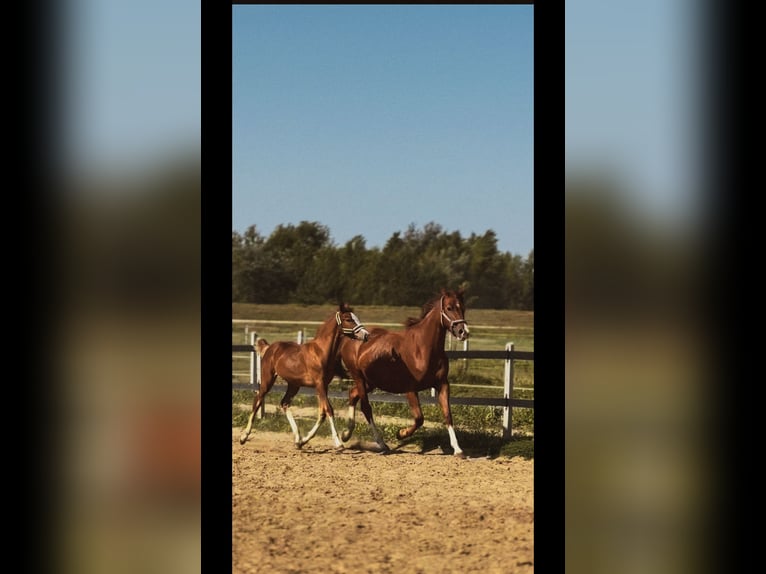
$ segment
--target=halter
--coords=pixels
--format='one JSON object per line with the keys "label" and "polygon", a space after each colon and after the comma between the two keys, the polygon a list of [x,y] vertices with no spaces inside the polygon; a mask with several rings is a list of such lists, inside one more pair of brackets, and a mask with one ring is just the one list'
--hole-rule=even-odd
{"label": "halter", "polygon": [[[348,328],[341,328],[344,335],[350,336],[354,335],[359,331],[365,329],[364,325],[360,322],[357,316],[353,312],[349,313],[356,324],[356,327],[352,329]],[[342,326],[342,321],[339,310],[336,314],[336,319],[337,325]]]}
{"label": "halter", "polygon": [[440,300],[440,310],[441,312],[440,323],[443,327],[442,318],[446,318],[449,324],[446,328],[454,335],[453,326],[460,323],[467,323],[466,319],[457,319],[453,320],[444,312],[443,303],[444,296],[442,296]]}

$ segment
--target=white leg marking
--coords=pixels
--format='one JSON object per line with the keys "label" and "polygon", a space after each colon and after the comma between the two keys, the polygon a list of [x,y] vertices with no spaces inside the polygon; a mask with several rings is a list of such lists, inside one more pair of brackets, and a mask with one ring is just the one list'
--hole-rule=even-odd
{"label": "white leg marking", "polygon": [[334,423],[334,417],[329,417],[330,424],[331,428],[332,437],[336,448],[343,448],[343,446],[338,436]]}
{"label": "white leg marking", "polygon": [[304,444],[310,440],[316,433],[323,419],[321,412],[314,426],[313,427],[303,440]]}
{"label": "white leg marking", "polygon": [[458,454],[464,452],[460,448],[457,440],[453,426],[448,426],[448,431],[450,439],[450,443],[453,449],[455,454]]}
{"label": "white leg marking", "polygon": [[248,422],[246,427],[242,432],[240,436],[240,441],[241,443],[245,441],[249,435],[251,431],[254,414],[255,413],[251,413],[249,417]]}
{"label": "white leg marking", "polygon": [[284,409],[286,416],[295,436],[295,440],[296,444],[301,443],[301,437],[297,425],[293,416],[288,407],[288,408]]}

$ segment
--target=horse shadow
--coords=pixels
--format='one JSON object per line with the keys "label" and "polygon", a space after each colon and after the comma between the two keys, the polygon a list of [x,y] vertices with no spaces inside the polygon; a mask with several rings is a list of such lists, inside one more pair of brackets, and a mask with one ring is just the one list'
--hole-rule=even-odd
{"label": "horse shadow", "polygon": [[[397,443],[390,446],[389,450],[385,451],[380,449],[379,445],[373,441],[356,441],[346,444],[344,449],[338,452],[367,453],[372,453],[384,456],[407,455],[415,456],[432,455],[454,456],[454,449],[440,437],[410,437],[403,439],[399,439]],[[480,453],[474,449],[463,450],[467,458],[486,458],[487,452]],[[417,448],[408,448],[413,446]]]}
{"label": "horse shadow", "polygon": [[[402,439],[397,439],[393,444],[389,444],[389,450],[385,451],[374,441],[359,439],[347,443],[341,448],[337,448],[331,445],[317,445],[301,448],[302,452],[313,455],[341,454],[354,455],[369,453],[384,456],[408,455],[413,456],[427,455],[432,456],[454,456],[454,451],[450,444],[437,434],[427,434],[423,436],[413,436]],[[492,459],[500,457],[500,439],[480,447],[468,445],[463,451],[466,459]]]}

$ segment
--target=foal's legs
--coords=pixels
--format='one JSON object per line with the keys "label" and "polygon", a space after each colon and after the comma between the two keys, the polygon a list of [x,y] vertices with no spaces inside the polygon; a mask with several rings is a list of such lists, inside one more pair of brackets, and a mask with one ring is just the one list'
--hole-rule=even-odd
{"label": "foal's legs", "polygon": [[344,448],[338,436],[334,423],[334,410],[327,396],[326,388],[323,384],[317,387],[318,403],[318,408],[319,412],[317,420],[314,426],[308,434],[303,440],[300,446],[307,443],[316,433],[321,424],[329,414],[332,436],[336,448]]}
{"label": "foal's legs", "polygon": [[458,443],[452,423],[451,410],[449,400],[450,392],[449,385],[445,380],[438,389],[438,401],[443,413],[445,424],[447,427],[451,445],[454,450],[454,456],[461,458],[466,458]]}
{"label": "foal's legs", "polygon": [[288,384],[287,390],[280,403],[280,405],[287,418],[295,437],[295,446],[300,449],[304,442],[301,436],[296,422],[290,410],[291,401],[298,392],[300,388],[300,386]]}
{"label": "foal's legs", "polygon": [[[277,377],[276,372],[270,373],[268,377],[263,378],[258,393],[255,394],[252,411],[249,417],[246,428],[242,432],[240,438],[240,444],[244,444],[248,437],[251,431],[253,421],[255,414],[261,406],[264,400],[266,395],[272,387]],[[262,373],[268,371],[267,369],[263,369]]]}

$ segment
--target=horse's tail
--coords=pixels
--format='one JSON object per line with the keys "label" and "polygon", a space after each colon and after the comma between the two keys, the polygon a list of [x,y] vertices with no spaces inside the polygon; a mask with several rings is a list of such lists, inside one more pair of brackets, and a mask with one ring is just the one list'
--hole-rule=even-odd
{"label": "horse's tail", "polygon": [[266,339],[258,337],[255,343],[256,350],[258,353],[262,358],[264,354],[270,345]]}

